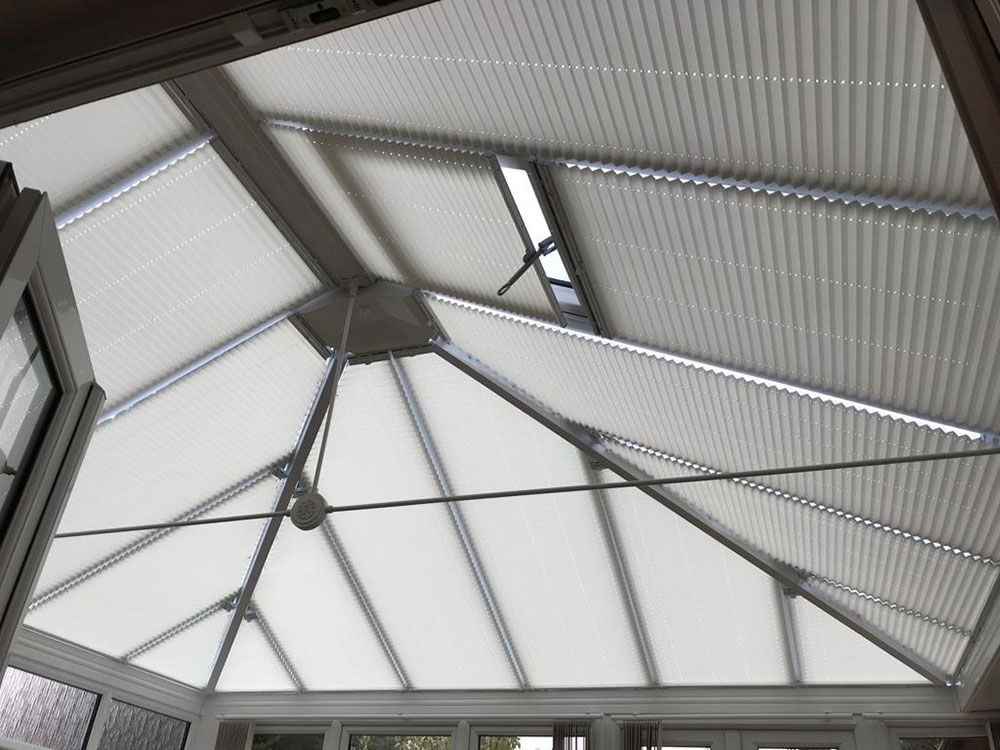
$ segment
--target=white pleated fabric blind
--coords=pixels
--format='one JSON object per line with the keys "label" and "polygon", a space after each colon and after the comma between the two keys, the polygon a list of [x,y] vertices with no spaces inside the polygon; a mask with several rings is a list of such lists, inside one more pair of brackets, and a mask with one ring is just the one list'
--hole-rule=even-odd
{"label": "white pleated fabric blind", "polygon": [[854,631],[826,614],[817,607],[801,598],[794,598],[791,604],[792,617],[800,651],[800,661],[803,679],[807,683],[819,684],[828,683],[852,684],[863,683],[925,683],[924,678]]}
{"label": "white pleated fabric blind", "polygon": [[[304,533],[288,523],[283,523],[254,593],[254,600],[267,614],[268,621],[307,690],[398,690],[401,685],[345,574],[323,536],[322,528]],[[241,682],[245,675],[245,665],[236,664],[233,674],[224,674],[219,689],[252,690],[254,684]],[[233,662],[244,657],[234,651],[227,663],[227,672]],[[322,648],[316,648],[317,638],[323,638]]]}
{"label": "white pleated fabric blind", "polygon": [[209,615],[130,659],[129,663],[196,687],[204,687],[207,683],[216,655],[230,622],[229,614],[220,606]]}
{"label": "white pleated fabric blind", "polygon": [[[280,323],[96,429],[61,520],[60,530],[66,531],[163,522],[216,507],[224,512],[233,505],[242,487],[256,487],[268,477],[270,469],[285,462],[292,450],[322,374],[323,362],[290,323]],[[36,597],[45,595],[95,566],[102,566],[148,536],[143,531],[54,542],[36,586]]]}
{"label": "white pleated fabric blind", "polygon": [[[30,610],[24,622],[29,626],[112,656],[122,657],[230,594],[241,585],[263,525],[259,520],[231,524],[198,526],[174,530],[132,554],[125,561],[111,565],[73,587]],[[272,478],[236,496],[228,503],[205,514],[205,518],[272,511],[279,481]],[[57,539],[53,545],[72,549],[81,539]]]}
{"label": "white pleated fabric blind", "polygon": [[142,171],[151,164],[174,153],[200,135],[160,86],[153,86],[105,99],[0,130],[0,160],[12,162],[20,186],[46,192],[57,215],[88,201],[102,192]]}
{"label": "white pleated fabric blind", "polygon": [[[969,449],[983,444],[964,437],[697,368],[612,342],[438,298],[427,301],[453,342],[560,414],[583,425],[720,471]],[[994,457],[779,477],[769,484],[778,489],[969,552],[994,557],[1000,552],[1000,515],[991,498],[1000,470],[1000,460]]]}
{"label": "white pleated fabric blind", "polygon": [[[785,656],[781,626],[772,579],[669,510],[637,490],[616,490],[607,492],[607,502],[620,531],[624,557],[634,579],[640,611],[644,614],[663,684],[784,684],[791,680]],[[615,481],[616,475],[602,471],[600,481]]]}
{"label": "white pleated fabric blind", "polygon": [[[791,566],[865,592],[909,609],[929,614],[963,629],[974,628],[998,574],[996,566],[913,539],[908,539],[890,529],[880,529],[862,519],[851,519],[830,509],[818,508],[802,499],[732,481],[679,485],[669,489],[712,517],[754,547]],[[700,473],[663,459],[607,441],[605,447],[652,477],[670,477]]]}
{"label": "white pleated fabric blind", "polygon": [[992,341],[1000,310],[992,292],[1000,281],[1000,225],[996,220],[808,199],[553,165],[547,168],[607,325],[609,335],[935,419],[1000,432],[1000,398],[994,385],[1000,372],[1000,354]]}
{"label": "white pleated fabric blind", "polygon": [[[437,298],[427,300],[451,339],[506,379],[573,421],[599,431],[631,439],[716,470],[758,468],[965,448],[973,444],[967,439],[701,370],[604,341]],[[881,537],[861,537],[847,524],[822,523],[822,515],[779,505],[791,501],[774,498],[770,508],[756,507],[756,515],[772,512],[773,527],[751,517],[753,512],[726,498],[726,488],[682,490],[690,500],[727,521],[733,531],[775,556],[806,568],[825,569],[877,589],[877,595],[908,609],[926,605],[929,615],[961,629],[974,625],[996,575],[993,567],[901,539],[889,546]],[[780,491],[966,551],[994,555],[995,541],[982,533],[997,520],[988,490],[998,469],[992,458],[865,470],[776,477],[768,484]],[[910,616],[888,623],[880,612],[875,624],[938,665],[950,669],[960,644],[933,631],[907,632]],[[874,617],[856,596],[846,596],[844,606]],[[864,550],[864,556],[852,560],[851,551]]]}
{"label": "white pleated fabric blind", "polygon": [[421,148],[277,126],[268,131],[362,262],[375,276],[424,288],[439,290],[548,318],[552,313],[539,278],[532,271],[501,298],[495,293],[520,266],[525,249],[486,157],[439,149]]}
{"label": "white pleated fabric blind", "polygon": [[963,652],[969,643],[970,631],[941,622],[925,613],[904,611],[885,602],[877,601],[872,597],[814,580],[815,586],[826,593],[831,599],[856,612],[901,644],[924,656],[947,673],[952,674],[956,668]]}
{"label": "white pleated fabric blind", "polygon": [[[445,505],[430,506],[333,515],[329,522],[399,661],[413,689],[502,688],[517,687],[507,661]],[[339,386],[319,489],[332,506],[440,495],[438,487],[403,396],[387,362],[349,367]],[[339,564],[331,557],[329,565]]]}
{"label": "white pleated fabric blind", "polygon": [[[597,515],[588,492],[570,495],[496,499],[462,504],[461,512],[531,687],[565,687],[639,685],[646,684],[610,559],[604,547]],[[512,488],[586,483],[587,475],[579,451],[436,356],[423,356],[400,360],[422,410],[454,494]]]}
{"label": "white pleated fabric blind", "polygon": [[210,146],[206,146],[63,229],[60,236],[98,382],[106,389],[110,407],[277,313],[294,306],[319,292],[321,285]]}
{"label": "white pleated fabric blind", "polygon": [[[232,691],[290,691],[297,690],[295,684],[269,642],[267,637],[257,622],[252,621],[242,623],[223,671],[217,685],[217,690],[221,692]],[[317,628],[315,637],[319,637]]]}
{"label": "white pleated fabric blind", "polygon": [[907,0],[801,2],[679,0],[661,3],[624,3],[596,0],[512,4],[499,0],[444,1],[227,65],[248,100],[267,115],[497,151],[665,168],[986,206],[990,203],[917,7]]}

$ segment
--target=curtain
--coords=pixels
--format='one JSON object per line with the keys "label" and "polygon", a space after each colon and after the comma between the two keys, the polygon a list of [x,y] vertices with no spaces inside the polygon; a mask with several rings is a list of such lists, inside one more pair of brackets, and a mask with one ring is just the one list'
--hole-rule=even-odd
{"label": "curtain", "polygon": [[659,721],[624,721],[621,726],[621,735],[622,741],[621,750],[654,750],[659,747]]}
{"label": "curtain", "polygon": [[215,750],[244,750],[248,746],[249,736],[251,726],[250,722],[230,721],[224,721],[220,723],[215,746]]}
{"label": "curtain", "polygon": [[590,730],[590,722],[585,720],[555,720],[553,724],[553,750],[588,750]]}

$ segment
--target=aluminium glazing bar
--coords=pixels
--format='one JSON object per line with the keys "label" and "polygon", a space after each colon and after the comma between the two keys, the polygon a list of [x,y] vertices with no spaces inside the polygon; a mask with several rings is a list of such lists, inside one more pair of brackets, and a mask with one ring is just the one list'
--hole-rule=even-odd
{"label": "aluminium glazing bar", "polygon": [[[499,606],[495,599],[487,576],[481,564],[478,552],[458,505],[453,502],[447,502],[449,514],[470,566],[495,629],[501,641],[510,666],[520,687],[524,690],[530,686]],[[389,360],[397,383],[407,404],[415,429],[419,436],[426,456],[433,470],[440,491],[445,498],[453,495],[450,485],[416,398],[402,368],[390,352]]]}
{"label": "aluminium glazing bar", "polygon": [[208,69],[170,81],[164,87],[195,127],[216,134],[213,147],[289,243],[317,275],[345,288],[353,284],[365,285],[371,281],[370,275],[354,255],[340,233],[259,124],[258,116],[248,108],[225,72],[220,69]]}
{"label": "aluminium glazing bar", "polygon": [[325,292],[297,308],[281,312],[227,341],[201,357],[171,373],[123,402],[105,411],[98,420],[97,425],[99,426],[117,417],[161,391],[197,371],[241,345],[288,319],[302,308],[324,297]]}
{"label": "aluminium glazing bar", "polygon": [[798,638],[790,600],[790,595],[778,580],[773,579],[777,606],[782,626],[782,635],[789,672],[790,682],[794,685],[801,685],[803,681]]}
{"label": "aluminium glazing bar", "polygon": [[[284,479],[275,506],[275,512],[281,512],[287,510],[329,406],[333,400],[348,353],[342,348],[327,364],[324,380],[311,407],[309,414],[292,456],[287,475]],[[214,692],[232,647],[277,534],[282,516],[270,519],[259,540],[240,590],[226,634],[218,650],[206,690]],[[347,339],[356,294],[352,294],[342,341]]]}
{"label": "aluminium glazing bar", "polygon": [[[663,487],[646,484],[641,489],[648,495],[780,582],[792,591],[814,604],[888,653],[936,684],[949,684],[949,677],[943,670],[839,604],[809,582],[794,568],[752,548],[712,518]],[[449,342],[438,339],[434,343],[436,352],[459,369],[614,472],[630,481],[644,481],[644,475],[617,457],[608,453],[593,436],[578,426],[557,415],[498,378],[480,362]]]}
{"label": "aluminium glazing bar", "polygon": [[269,624],[256,602],[252,602],[247,615],[249,619],[255,620],[275,656],[281,664],[290,680],[295,686],[297,690],[301,691],[305,689],[303,682],[291,662],[284,648]]}
{"label": "aluminium glazing bar", "polygon": [[329,550],[337,562],[349,585],[362,612],[403,690],[409,690],[411,684],[407,673],[396,653],[395,649],[356,572],[333,526],[327,517],[322,525],[323,534]]}
{"label": "aluminium glazing bar", "polygon": [[[622,545],[612,508],[602,490],[594,490],[592,494],[595,508],[607,552],[614,568],[615,575],[621,594],[627,605],[631,628],[649,686],[662,684],[650,644],[648,632],[636,593],[636,588],[626,560],[622,552]],[[590,481],[595,484],[599,484],[596,463],[586,457],[582,457]]]}

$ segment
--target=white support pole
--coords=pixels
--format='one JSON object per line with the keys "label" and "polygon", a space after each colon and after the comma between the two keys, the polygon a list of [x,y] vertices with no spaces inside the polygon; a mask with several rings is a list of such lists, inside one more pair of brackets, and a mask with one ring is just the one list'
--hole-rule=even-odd
{"label": "white support pole", "polygon": [[883,721],[866,718],[860,718],[854,726],[855,750],[891,750],[891,746],[888,727]]}
{"label": "white support pole", "polygon": [[343,727],[341,722],[335,720],[331,722],[324,735],[323,750],[340,750],[342,741]]}
{"label": "white support pole", "polygon": [[449,750],[470,750],[470,743],[471,729],[468,721],[463,720],[458,722],[450,737],[450,745]]}
{"label": "white support pole", "polygon": [[591,747],[587,750],[619,750],[621,743],[621,735],[620,728],[616,722],[608,715],[604,715],[594,720],[591,727],[590,742]]}
{"label": "white support pole", "polygon": [[113,692],[109,691],[101,694],[88,738],[85,746],[85,750],[98,750],[100,745],[114,696]]}
{"label": "white support pole", "polygon": [[214,750],[218,734],[220,722],[217,718],[203,715],[198,721],[192,723],[188,738],[186,745],[186,750]]}

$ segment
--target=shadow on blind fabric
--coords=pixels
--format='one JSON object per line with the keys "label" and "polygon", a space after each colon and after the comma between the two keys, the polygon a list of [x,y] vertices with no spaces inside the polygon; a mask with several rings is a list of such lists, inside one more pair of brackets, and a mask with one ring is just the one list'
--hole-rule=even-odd
{"label": "shadow on blind fabric", "polygon": [[590,736],[590,722],[579,720],[555,720],[553,724],[553,750],[587,750]]}
{"label": "shadow on blind fabric", "polygon": [[621,750],[653,750],[659,747],[659,724],[655,721],[624,721],[621,726]]}

